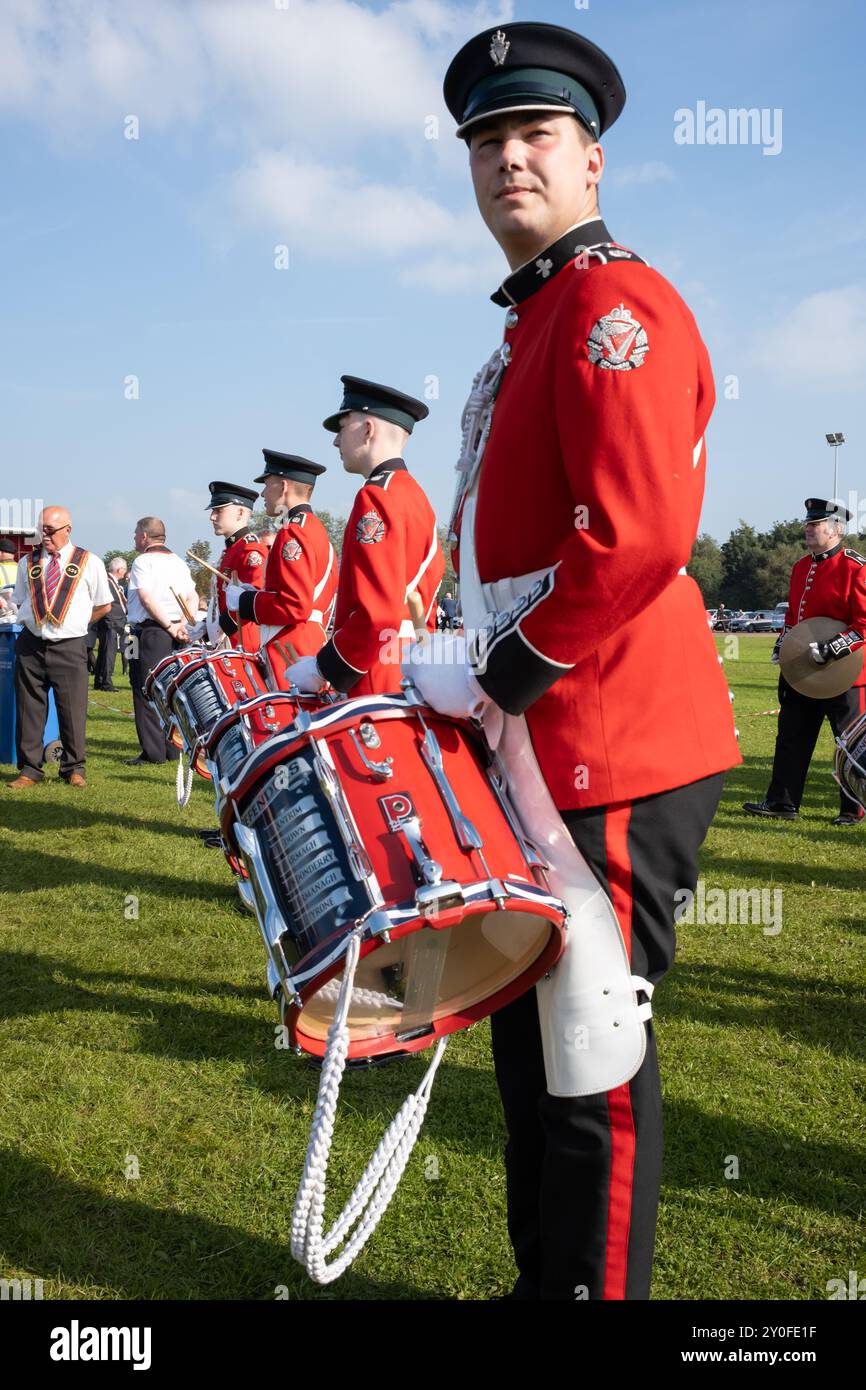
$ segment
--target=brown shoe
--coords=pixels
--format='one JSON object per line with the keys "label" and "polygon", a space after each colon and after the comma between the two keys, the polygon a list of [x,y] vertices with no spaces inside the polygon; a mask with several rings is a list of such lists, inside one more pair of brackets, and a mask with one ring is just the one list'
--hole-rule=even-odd
{"label": "brown shoe", "polygon": [[69,786],[77,788],[85,788],[87,785],[85,777],[80,773],[73,771],[66,780]]}
{"label": "brown shoe", "polygon": [[39,780],[31,778],[23,774],[7,784],[7,789],[16,790],[25,790],[39,785]]}

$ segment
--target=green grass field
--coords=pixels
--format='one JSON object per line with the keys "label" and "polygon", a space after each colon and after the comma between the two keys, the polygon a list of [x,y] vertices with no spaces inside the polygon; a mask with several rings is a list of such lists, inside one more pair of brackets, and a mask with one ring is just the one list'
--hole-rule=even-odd
{"label": "green grass field", "polygon": [[[346,1278],[324,1290],[311,1287],[288,1253],[289,1222],[319,1075],[308,1063],[274,1047],[276,1011],[264,992],[264,953],[255,921],[241,912],[223,856],[202,847],[194,831],[212,822],[212,796],[200,779],[184,812],[175,807],[174,768],[127,769],[120,759],[137,751],[126,682],[121,695],[94,694],[89,725],[88,789],[77,793],[54,779],[24,796],[0,790],[3,848],[0,911],[0,1277],[43,1278],[45,1298],[272,1300],[279,1285],[293,1298],[345,1299],[486,1298],[507,1291],[514,1279],[504,1217],[503,1133],[485,1023],[452,1040],[436,1083],[427,1122],[403,1183],[379,1230]],[[737,659],[726,661],[746,764],[733,772],[702,857],[705,887],[782,890],[782,931],[768,935],[760,924],[680,925],[678,961],[654,1001],[663,1075],[667,1145],[654,1289],[656,1299],[826,1299],[828,1280],[866,1271],[863,1225],[866,920],[866,831],[831,828],[838,797],[830,775],[831,735],[824,727],[799,824],[756,823],[740,812],[741,801],[765,792],[777,721],[757,713],[775,707],[775,669],[767,663],[773,638],[743,636]],[[334,1157],[336,1197],[344,1199],[388,1119],[427,1065],[415,1060],[346,1078]]]}

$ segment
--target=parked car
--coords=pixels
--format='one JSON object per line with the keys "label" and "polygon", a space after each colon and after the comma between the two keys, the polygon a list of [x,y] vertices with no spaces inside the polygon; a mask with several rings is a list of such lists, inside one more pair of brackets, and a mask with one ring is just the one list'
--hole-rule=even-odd
{"label": "parked car", "polygon": [[729,630],[733,632],[746,631],[750,622],[755,615],[753,611],[745,612],[739,609],[739,612],[730,614],[729,625]]}
{"label": "parked car", "polygon": [[754,633],[768,633],[774,630],[773,626],[774,610],[758,610],[750,615],[750,620],[743,630]]}

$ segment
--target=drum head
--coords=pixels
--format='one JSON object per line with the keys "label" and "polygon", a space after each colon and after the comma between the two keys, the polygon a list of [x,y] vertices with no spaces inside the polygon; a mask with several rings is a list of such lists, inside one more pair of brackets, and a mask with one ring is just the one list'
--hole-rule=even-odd
{"label": "drum head", "polygon": [[[555,922],[534,910],[492,910],[467,915],[452,927],[425,927],[369,951],[358,964],[348,1017],[350,1058],[422,1047],[487,1015],[534,984],[562,948]],[[295,1038],[306,1050],[321,1056],[333,1017],[343,976],[342,971],[307,998],[295,1021]]]}
{"label": "drum head", "polygon": [[779,655],[781,672],[788,684],[800,693],[815,699],[832,698],[849,690],[861,674],[863,663],[863,650],[851,653],[837,660],[831,660],[822,665],[815,663],[810,652],[810,643],[818,641],[826,641],[846,630],[846,625],[835,619],[816,617],[800,622],[786,634],[782,642]]}

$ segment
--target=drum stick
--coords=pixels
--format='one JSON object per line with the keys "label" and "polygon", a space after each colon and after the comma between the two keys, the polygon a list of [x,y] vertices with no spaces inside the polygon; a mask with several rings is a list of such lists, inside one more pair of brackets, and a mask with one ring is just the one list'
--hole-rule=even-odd
{"label": "drum stick", "polygon": [[277,639],[274,644],[280,652],[284,660],[286,660],[287,664],[297,662],[300,658],[293,645],[288,639],[284,641]]}
{"label": "drum stick", "polygon": [[172,587],[171,592],[179,606],[185,618],[188,622],[194,623],[197,621],[195,617],[191,612],[183,597]]}
{"label": "drum stick", "polygon": [[187,556],[214,575],[223,582],[227,583],[231,582],[230,578],[222,572],[194,553],[189,550],[186,551]]}
{"label": "drum stick", "polygon": [[407,604],[412,622],[415,629],[416,637],[419,642],[425,640],[428,634],[425,618],[423,602],[417,590],[414,590],[407,595]]}

